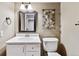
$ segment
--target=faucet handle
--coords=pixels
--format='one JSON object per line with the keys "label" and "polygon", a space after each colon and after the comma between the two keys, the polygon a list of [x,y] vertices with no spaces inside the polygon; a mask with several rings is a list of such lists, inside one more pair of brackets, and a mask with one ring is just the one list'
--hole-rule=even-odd
{"label": "faucet handle", "polygon": [[25,35],[25,37],[30,37],[30,35]]}

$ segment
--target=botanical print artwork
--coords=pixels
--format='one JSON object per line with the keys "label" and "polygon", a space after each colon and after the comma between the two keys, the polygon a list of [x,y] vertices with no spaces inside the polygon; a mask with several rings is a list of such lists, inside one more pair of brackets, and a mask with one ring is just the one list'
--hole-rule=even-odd
{"label": "botanical print artwork", "polygon": [[51,29],[54,28],[55,30],[55,9],[43,9],[43,27],[47,29]]}

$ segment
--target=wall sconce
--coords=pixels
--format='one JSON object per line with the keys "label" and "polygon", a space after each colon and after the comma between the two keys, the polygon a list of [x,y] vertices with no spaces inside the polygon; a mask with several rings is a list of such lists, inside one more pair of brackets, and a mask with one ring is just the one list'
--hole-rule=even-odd
{"label": "wall sconce", "polygon": [[30,2],[29,2],[27,10],[29,11],[33,11],[33,9]]}
{"label": "wall sconce", "polygon": [[25,3],[23,1],[20,7],[20,10],[23,11],[31,11],[29,12],[33,11],[33,9],[30,2],[29,3]]}
{"label": "wall sconce", "polygon": [[21,12],[22,11],[26,11],[25,5],[22,1],[22,3],[20,7]]}

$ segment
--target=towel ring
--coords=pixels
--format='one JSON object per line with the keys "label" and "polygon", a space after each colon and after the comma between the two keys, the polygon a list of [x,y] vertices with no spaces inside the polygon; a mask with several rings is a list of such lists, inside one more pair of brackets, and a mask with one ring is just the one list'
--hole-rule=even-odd
{"label": "towel ring", "polygon": [[10,17],[6,17],[6,22],[9,26],[11,23],[11,18]]}

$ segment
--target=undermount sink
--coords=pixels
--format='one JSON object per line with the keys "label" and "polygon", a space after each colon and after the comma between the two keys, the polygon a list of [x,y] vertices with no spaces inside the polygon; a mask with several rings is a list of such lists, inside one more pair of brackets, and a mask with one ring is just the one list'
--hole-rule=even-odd
{"label": "undermount sink", "polygon": [[38,37],[39,39],[39,34],[28,34],[20,33],[22,34],[17,34],[16,37],[18,41],[28,41],[26,40],[31,41],[36,41],[37,39]]}
{"label": "undermount sink", "polygon": [[18,33],[17,32],[16,37],[39,37],[39,34],[33,33],[26,33],[28,34],[24,33]]}
{"label": "undermount sink", "polygon": [[15,40],[20,41],[34,41],[38,39],[35,37],[19,37]]}

